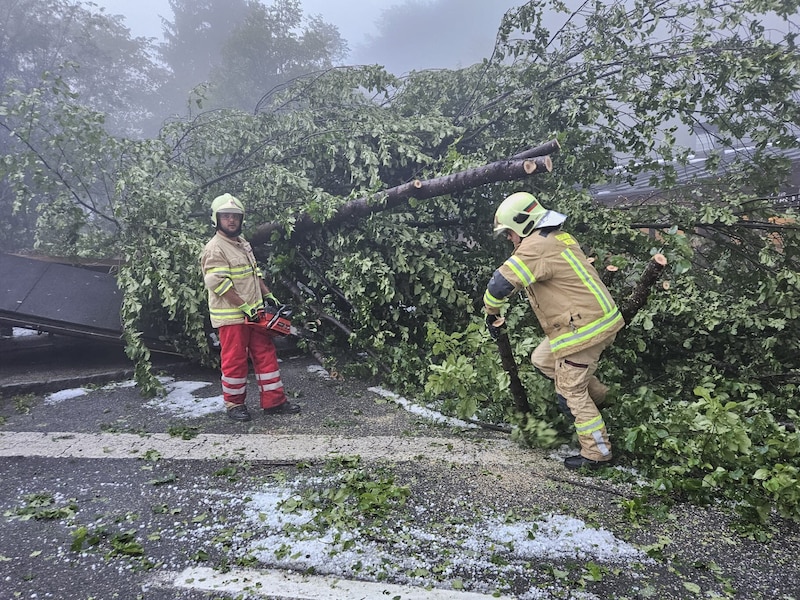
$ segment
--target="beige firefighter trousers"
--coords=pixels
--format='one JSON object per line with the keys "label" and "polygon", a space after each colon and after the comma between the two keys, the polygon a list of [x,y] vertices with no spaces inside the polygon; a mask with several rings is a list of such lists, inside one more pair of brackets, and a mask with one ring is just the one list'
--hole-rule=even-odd
{"label": "beige firefighter trousers", "polygon": [[608,390],[594,375],[602,352],[613,343],[615,336],[609,339],[573,354],[557,359],[552,354],[549,341],[546,337],[531,354],[532,364],[547,377],[555,382],[555,391],[565,399],[567,406],[575,418],[575,427],[581,447],[581,455],[588,459],[601,461],[610,460],[612,456],[610,442],[602,416],[597,408],[602,405]]}

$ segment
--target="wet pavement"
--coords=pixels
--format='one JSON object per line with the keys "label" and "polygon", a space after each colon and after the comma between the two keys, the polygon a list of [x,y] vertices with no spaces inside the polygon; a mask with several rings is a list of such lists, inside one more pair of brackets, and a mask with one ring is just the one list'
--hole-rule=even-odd
{"label": "wet pavement", "polygon": [[[218,373],[169,356],[158,357],[157,368],[170,393],[158,399],[144,399],[130,381],[133,368],[119,347],[80,340],[31,339],[0,345],[0,523],[0,598],[112,599],[218,599],[249,598],[318,599],[387,598],[445,600],[571,598],[690,598],[713,595],[734,598],[795,598],[800,585],[796,562],[800,539],[796,525],[788,524],[767,544],[737,537],[724,513],[711,508],[677,507],[650,518],[631,519],[636,488],[621,470],[612,480],[566,472],[550,451],[520,448],[507,434],[481,428],[452,426],[414,412],[379,386],[355,379],[331,379],[314,360],[288,344],[280,347],[281,373],[291,401],[303,407],[300,415],[266,416],[259,412],[253,382],[247,389],[252,422],[236,423],[223,416]],[[343,527],[332,541],[322,529],[311,539],[281,537],[301,526],[289,521],[275,526],[274,496],[285,500],[310,489],[307,506],[343,490],[358,497],[359,510],[317,512],[342,519]],[[521,537],[474,547],[482,534],[499,534],[515,523],[524,523]],[[401,487],[409,491],[405,504],[394,506],[391,495]],[[562,530],[546,533],[555,522]],[[351,530],[355,541],[342,541]]]}

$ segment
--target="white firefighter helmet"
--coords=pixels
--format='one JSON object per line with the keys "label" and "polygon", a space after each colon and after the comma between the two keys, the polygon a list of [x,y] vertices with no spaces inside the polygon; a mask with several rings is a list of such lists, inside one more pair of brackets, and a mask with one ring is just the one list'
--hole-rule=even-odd
{"label": "white firefighter helmet", "polygon": [[226,193],[216,197],[212,202],[211,207],[211,220],[216,228],[218,225],[217,214],[223,213],[242,214],[242,220],[244,220],[244,206],[241,201],[229,193]]}

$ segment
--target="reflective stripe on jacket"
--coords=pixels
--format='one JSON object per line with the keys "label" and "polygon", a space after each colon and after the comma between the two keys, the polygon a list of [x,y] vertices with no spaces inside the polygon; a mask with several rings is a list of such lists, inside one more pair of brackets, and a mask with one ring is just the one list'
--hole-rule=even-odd
{"label": "reflective stripe on jacket", "polygon": [[484,294],[484,303],[488,313],[497,313],[510,296],[523,288],[556,357],[566,356],[603,341],[624,327],[624,320],[608,290],[574,238],[569,233],[558,230],[537,231],[524,238],[514,253],[493,275]]}
{"label": "reflective stripe on jacket", "polygon": [[206,245],[201,256],[201,266],[205,285],[208,290],[208,301],[212,327],[217,328],[221,326],[245,322],[244,313],[221,296],[233,288],[243,301],[252,304],[260,303],[262,296],[259,281],[261,274],[249,243],[241,236],[236,240],[232,240],[218,232]]}

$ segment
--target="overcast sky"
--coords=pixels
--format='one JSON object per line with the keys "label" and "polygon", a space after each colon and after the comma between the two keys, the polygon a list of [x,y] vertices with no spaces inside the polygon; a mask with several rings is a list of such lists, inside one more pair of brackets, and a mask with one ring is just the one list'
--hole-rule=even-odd
{"label": "overcast sky", "polygon": [[[382,48],[368,47],[371,38],[379,32],[376,25],[385,10],[391,7],[406,4],[406,0],[300,0],[305,14],[321,15],[323,20],[336,26],[351,49],[350,63],[379,63],[398,74],[407,70],[445,67],[456,68],[470,65],[491,54],[497,30],[504,13],[511,7],[523,4],[525,0],[415,0],[419,4],[429,5],[430,10],[417,18],[411,13],[403,16],[403,23],[395,23],[396,27],[389,31]],[[168,0],[92,0],[111,14],[122,14],[133,35],[159,38],[161,34],[161,17],[171,20],[172,16]],[[261,0],[265,4],[271,4],[270,0]]]}

